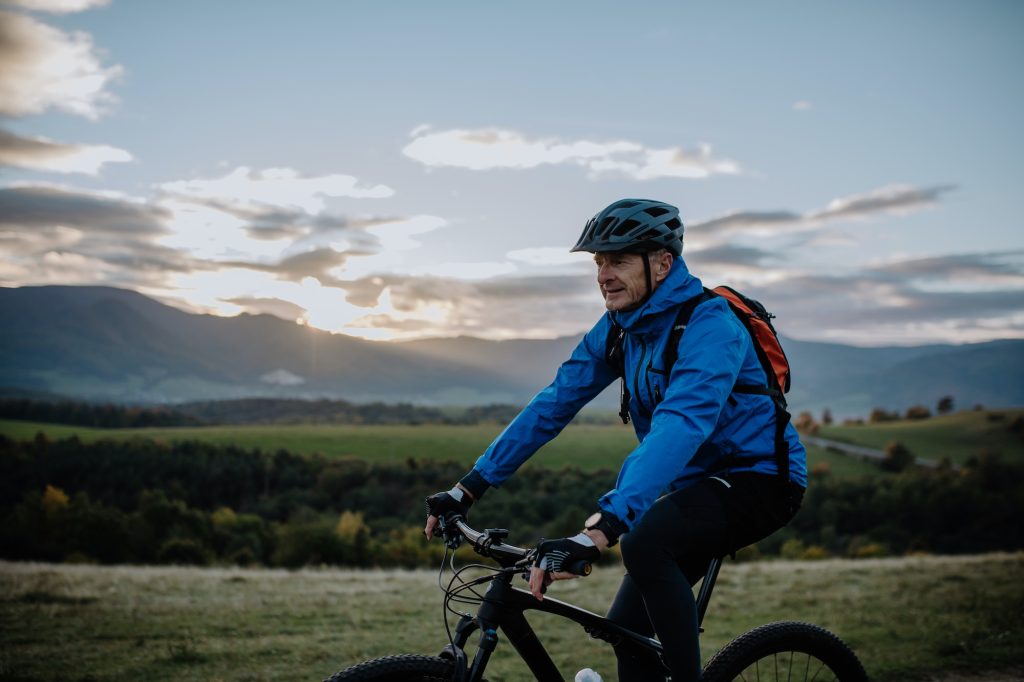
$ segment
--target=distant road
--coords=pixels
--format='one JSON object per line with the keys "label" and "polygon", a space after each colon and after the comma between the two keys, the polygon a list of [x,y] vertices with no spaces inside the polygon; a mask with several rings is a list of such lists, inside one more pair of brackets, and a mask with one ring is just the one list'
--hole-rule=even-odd
{"label": "distant road", "polygon": [[[805,434],[801,433],[800,437],[802,442],[846,454],[880,461],[886,457],[884,451]],[[917,457],[914,462],[918,466],[929,468],[938,468],[939,461]],[[958,465],[953,464],[952,469],[959,469]]]}

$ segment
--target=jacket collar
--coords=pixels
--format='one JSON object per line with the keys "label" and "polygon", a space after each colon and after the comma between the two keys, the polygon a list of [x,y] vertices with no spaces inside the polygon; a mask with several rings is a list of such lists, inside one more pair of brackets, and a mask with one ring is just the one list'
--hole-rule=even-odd
{"label": "jacket collar", "polygon": [[630,334],[643,334],[660,329],[664,323],[661,319],[666,311],[674,310],[678,305],[702,292],[703,286],[700,280],[692,275],[681,257],[676,257],[668,275],[643,305],[634,310],[611,313],[612,319]]}

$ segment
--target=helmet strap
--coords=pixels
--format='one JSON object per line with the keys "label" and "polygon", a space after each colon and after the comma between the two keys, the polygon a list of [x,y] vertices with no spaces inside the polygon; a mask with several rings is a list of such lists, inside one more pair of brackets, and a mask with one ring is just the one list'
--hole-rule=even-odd
{"label": "helmet strap", "polygon": [[643,262],[645,273],[645,279],[647,287],[647,293],[641,301],[641,305],[649,299],[653,293],[654,287],[653,275],[650,263],[649,253],[644,252],[640,254]]}

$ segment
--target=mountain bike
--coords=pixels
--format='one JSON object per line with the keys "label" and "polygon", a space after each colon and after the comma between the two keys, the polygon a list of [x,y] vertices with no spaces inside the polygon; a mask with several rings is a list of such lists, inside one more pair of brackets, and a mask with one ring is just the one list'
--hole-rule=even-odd
{"label": "mountain bike", "polygon": [[[590,636],[620,648],[634,648],[661,655],[660,642],[627,629],[597,614],[550,597],[538,602],[528,591],[512,586],[514,576],[528,574],[535,551],[506,544],[507,529],[474,530],[460,517],[452,515],[439,520],[440,535],[444,538],[446,548],[438,581],[444,593],[444,624],[449,642],[437,656],[403,654],[375,659],[349,667],[331,676],[324,682],[481,682],[501,631],[539,682],[563,682],[563,678],[524,615],[527,610],[546,612],[579,624]],[[866,673],[854,652],[835,635],[817,626],[803,622],[785,621],[762,625],[738,637],[714,655],[702,671],[705,682],[745,681],[866,682]],[[722,562],[721,558],[712,559],[697,596],[698,624],[702,623]],[[471,564],[456,568],[453,551],[467,540],[477,554],[493,559],[499,566]],[[465,646],[476,631],[479,635],[475,656],[470,662]],[[458,612],[451,604],[478,604],[476,614]],[[587,562],[579,562],[571,570],[585,576],[592,570]],[[467,569],[485,570],[485,575],[467,580],[463,576]],[[460,616],[453,632],[449,626],[447,613]],[[451,567],[451,577],[445,586],[442,581],[446,563]],[[477,589],[489,583],[484,594]]]}

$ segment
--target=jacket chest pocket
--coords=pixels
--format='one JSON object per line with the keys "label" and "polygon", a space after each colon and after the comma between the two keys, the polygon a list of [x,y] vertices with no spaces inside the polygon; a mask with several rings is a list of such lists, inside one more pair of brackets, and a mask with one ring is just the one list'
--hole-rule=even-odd
{"label": "jacket chest pocket", "polygon": [[654,408],[661,402],[664,397],[668,378],[666,372],[653,366],[653,363],[648,363],[645,372],[645,387],[644,396],[646,401]]}

